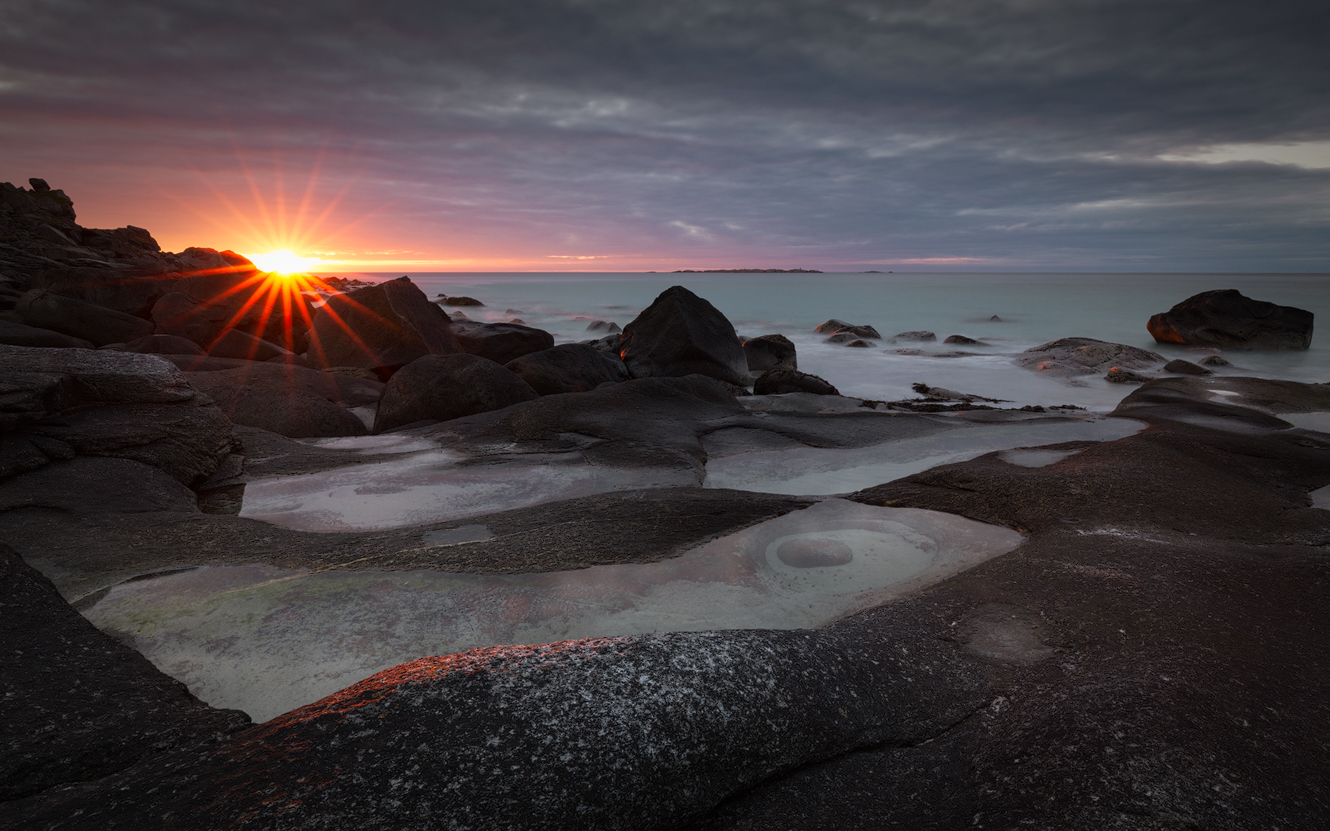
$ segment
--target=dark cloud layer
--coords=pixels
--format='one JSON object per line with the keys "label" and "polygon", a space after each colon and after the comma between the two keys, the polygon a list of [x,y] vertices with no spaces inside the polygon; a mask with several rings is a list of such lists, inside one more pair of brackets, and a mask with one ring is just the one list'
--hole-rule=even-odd
{"label": "dark cloud layer", "polygon": [[[1330,271],[1330,161],[1270,165],[1264,148],[1297,143],[1330,149],[1330,7],[1324,3],[1215,0],[1052,0],[869,2],[794,0],[631,2],[612,0],[352,2],[9,0],[0,7],[0,143],[0,177],[35,176],[15,164],[119,168],[144,178],[166,169],[234,170],[238,155],[306,159],[325,151],[330,188],[357,175],[353,193],[392,194],[382,206],[403,236],[541,256],[550,253],[692,257],[698,261],[825,266],[937,261],[937,267]],[[1207,148],[1249,144],[1221,164],[1203,162]]]}

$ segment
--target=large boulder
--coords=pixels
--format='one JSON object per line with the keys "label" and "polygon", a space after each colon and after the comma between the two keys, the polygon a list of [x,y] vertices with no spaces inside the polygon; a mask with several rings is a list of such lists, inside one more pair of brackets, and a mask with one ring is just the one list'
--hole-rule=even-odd
{"label": "large boulder", "polygon": [[370,370],[385,379],[398,369],[426,355],[450,355],[461,351],[445,313],[406,277],[334,296],[315,314],[309,334],[308,358],[312,366],[323,368],[338,367],[357,367]]}
{"label": "large boulder", "polygon": [[317,370],[280,363],[258,362],[238,362],[240,366],[210,371],[192,371],[185,374],[192,386],[212,396],[219,387],[231,387],[248,386],[270,390],[276,393],[296,392],[321,398],[347,408],[357,407],[378,402],[384,388],[384,383],[349,374]]}
{"label": "large boulder", "polygon": [[178,336],[163,334],[154,334],[127,342],[121,347],[122,351],[150,354],[201,356],[206,354],[201,347],[192,341]]}
{"label": "large boulder", "polygon": [[136,651],[101,632],[62,598],[50,580],[24,562],[13,549],[0,543],[0,631],[4,632],[5,648],[0,655],[0,694],[5,702],[5,717],[0,723],[0,799],[6,804],[60,786],[86,782],[121,771],[152,755],[186,744],[206,743],[249,726],[249,718],[235,710],[215,710],[195,698],[182,683],[167,676]]}
{"label": "large boulder", "polygon": [[463,352],[489,359],[502,365],[523,356],[554,347],[554,338],[550,333],[536,328],[514,323],[485,323],[466,321],[462,322],[454,321],[451,327]]}
{"label": "large boulder", "polygon": [[226,322],[231,316],[225,308],[197,302],[182,292],[167,292],[158,299],[152,308],[152,317],[158,332],[187,339],[206,350],[224,329]]}
{"label": "large boulder", "polygon": [[256,361],[265,361],[277,359],[290,360],[295,358],[295,354],[279,345],[237,329],[232,329],[224,332],[210,344],[206,354],[216,357]]}
{"label": "large boulder", "polygon": [[750,373],[755,372],[763,372],[774,369],[797,370],[797,356],[795,346],[789,339],[780,334],[769,334],[743,340],[742,346]]}
{"label": "large boulder", "polygon": [[626,381],[629,377],[626,366],[617,356],[600,350],[590,344],[565,344],[529,354],[508,362],[505,366],[525,381],[540,395],[591,391],[602,383]]}
{"label": "large boulder", "polygon": [[1016,363],[1022,367],[1055,377],[1067,377],[1106,373],[1110,368],[1117,367],[1124,370],[1150,369],[1165,364],[1165,359],[1157,353],[1127,345],[1111,343],[1089,338],[1078,338],[1074,337],[1055,340],[1027,350],[1016,357]]}
{"label": "large boulder", "polygon": [[674,286],[661,293],[652,304],[623,329],[620,344],[620,355],[634,378],[655,377],[680,377],[699,374],[741,386],[748,382],[748,364],[734,328],[725,316],[710,303],[682,286]]}
{"label": "large boulder", "polygon": [[377,412],[374,425],[375,433],[426,420],[444,421],[503,408],[539,397],[529,384],[503,366],[485,358],[467,354],[424,356],[401,368],[386,385]]}
{"label": "large boulder", "polygon": [[238,444],[232,433],[230,420],[214,403],[198,401],[192,404],[120,404],[72,410],[34,425],[31,430],[36,436],[57,440],[71,447],[80,455],[107,456],[137,461],[159,469],[188,486],[197,486],[209,478]]}
{"label": "large boulder", "polygon": [[837,319],[831,319],[815,327],[815,331],[820,334],[833,335],[840,333],[847,333],[859,338],[881,339],[881,336],[875,328],[870,325],[853,325]]}
{"label": "large boulder", "polygon": [[1168,311],[1151,316],[1146,327],[1157,342],[1247,350],[1256,349],[1308,349],[1312,340],[1314,315],[1310,311],[1251,299],[1232,289],[1207,291],[1184,300]]}
{"label": "large boulder", "polygon": [[58,331],[71,336],[87,340],[98,346],[115,343],[122,343],[152,335],[154,331],[154,323],[135,316],[42,289],[33,289],[22,296],[16,304],[16,309],[28,325]]}
{"label": "large boulder", "polygon": [[0,346],[0,432],[6,433],[2,475],[11,475],[77,454],[131,459],[155,467],[191,487],[207,479],[237,445],[228,418],[211,400],[199,395],[174,365],[158,357],[109,350],[49,349]]}
{"label": "large boulder", "polygon": [[839,391],[831,384],[818,376],[790,369],[774,369],[766,372],[754,382],[754,395],[766,395],[802,392],[824,395],[840,395]]}
{"label": "large boulder", "polygon": [[220,372],[194,373],[193,384],[212,398],[233,423],[259,428],[291,438],[335,437],[364,435],[367,431],[361,419],[347,409],[322,397],[294,389],[281,390],[260,386],[231,384],[217,378],[230,373]]}
{"label": "large boulder", "polygon": [[236,330],[274,342],[294,352],[305,335],[313,310],[299,283],[288,278],[260,272],[246,259],[229,251],[217,252],[210,249],[189,249],[179,256],[185,264],[196,266],[186,274],[162,281],[163,292],[152,308],[152,317],[159,332],[186,337],[208,350],[226,332]]}
{"label": "large boulder", "polygon": [[6,320],[0,320],[0,344],[25,347],[54,348],[77,348],[90,349],[94,346],[91,342],[55,331]]}

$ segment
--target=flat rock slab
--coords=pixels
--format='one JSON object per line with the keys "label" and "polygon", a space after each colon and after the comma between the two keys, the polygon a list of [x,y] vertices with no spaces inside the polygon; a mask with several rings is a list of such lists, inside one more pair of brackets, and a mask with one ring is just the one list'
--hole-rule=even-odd
{"label": "flat rock slab", "polygon": [[[809,499],[696,488],[692,487],[613,493],[549,503],[517,510],[407,528],[336,534],[297,531],[242,517],[170,510],[129,514],[97,511],[98,504],[119,499],[115,494],[88,498],[87,511],[65,499],[58,504],[41,503],[0,512],[0,538],[9,539],[25,558],[51,577],[70,601],[86,598],[129,578],[173,568],[226,563],[258,563],[286,569],[429,570],[472,573],[512,573],[557,571],[604,564],[653,562],[679,554],[715,538],[811,504]],[[478,524],[484,524],[491,538],[475,544],[444,545],[434,535]],[[15,478],[5,492],[22,500],[27,475]]]}

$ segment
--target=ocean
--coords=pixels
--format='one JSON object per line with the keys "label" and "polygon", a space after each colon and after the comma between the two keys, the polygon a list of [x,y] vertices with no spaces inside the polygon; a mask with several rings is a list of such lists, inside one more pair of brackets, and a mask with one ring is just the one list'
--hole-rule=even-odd
{"label": "ocean", "polygon": [[[730,319],[741,336],[782,333],[797,345],[799,369],[824,377],[847,396],[878,400],[916,397],[910,386],[916,382],[1008,401],[1017,406],[1074,404],[1095,411],[1110,411],[1132,388],[1089,376],[1069,381],[1042,377],[1011,362],[1016,353],[1057,338],[1079,336],[1147,348],[1170,358],[1204,355],[1180,346],[1156,344],[1145,329],[1148,318],[1201,291],[1233,288],[1252,298],[1307,309],[1322,319],[1330,312],[1330,274],[1310,274],[874,273],[776,274],[580,273],[407,273],[431,297],[441,294],[473,296],[487,305],[461,309],[469,318],[486,321],[517,319],[552,333],[559,344],[598,337],[586,327],[594,319],[625,325],[666,288],[680,284],[708,300]],[[1330,382],[1330,341],[1323,337],[1307,351],[1225,352],[1232,365],[1225,373],[1312,382]],[[813,328],[830,318],[874,326],[887,340],[901,331],[926,330],[937,334],[935,343],[882,343],[870,350],[826,344]],[[950,346],[941,342],[954,333],[981,340],[986,346]],[[901,348],[922,348],[926,355],[896,354]],[[377,280],[400,276],[386,273],[356,276]],[[972,354],[950,357],[931,357],[958,351]]]}

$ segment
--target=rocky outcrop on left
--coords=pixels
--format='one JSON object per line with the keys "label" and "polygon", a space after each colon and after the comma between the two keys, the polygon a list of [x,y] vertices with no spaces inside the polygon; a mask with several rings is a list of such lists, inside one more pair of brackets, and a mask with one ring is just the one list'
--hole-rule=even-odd
{"label": "rocky outcrop on left", "polygon": [[173,364],[155,356],[105,350],[55,349],[0,346],[0,478],[39,468],[49,462],[78,455],[109,456],[138,461],[159,469],[186,485],[196,485],[210,477],[237,445],[228,417],[210,399],[196,392]]}
{"label": "rocky outcrop on left", "polygon": [[1163,365],[1167,359],[1156,353],[1128,345],[1111,343],[1089,338],[1072,337],[1055,340],[1027,350],[1016,357],[1016,363],[1022,367],[1055,377],[1071,377],[1104,373],[1115,367],[1124,370],[1140,370],[1153,369]]}
{"label": "rocky outcrop on left", "polygon": [[12,290],[46,289],[58,295],[151,321],[154,304],[176,286],[175,280],[183,275],[216,274],[254,274],[253,264],[233,252],[194,247],[176,254],[164,252],[148,231],[134,226],[111,230],[84,228],[77,223],[72,200],[61,190],[52,188],[43,180],[33,178],[28,189],[0,181],[0,284],[8,283]]}
{"label": "rocky outcrop on left", "polygon": [[1310,311],[1247,298],[1235,289],[1207,291],[1184,300],[1168,311],[1151,316],[1146,327],[1157,342],[1247,350],[1258,349],[1308,349],[1312,340],[1314,316]]}
{"label": "rocky outcrop on left", "polygon": [[733,326],[712,304],[682,286],[674,286],[661,293],[652,304],[624,328],[620,341],[620,355],[634,378],[659,377],[683,377],[694,373],[744,387],[748,382],[748,365]]}

